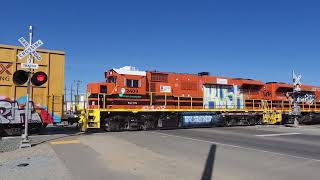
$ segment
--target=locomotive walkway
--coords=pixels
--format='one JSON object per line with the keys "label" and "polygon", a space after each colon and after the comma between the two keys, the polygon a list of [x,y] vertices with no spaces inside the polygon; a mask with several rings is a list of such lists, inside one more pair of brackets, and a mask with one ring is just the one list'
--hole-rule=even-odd
{"label": "locomotive walkway", "polygon": [[[286,179],[295,180],[306,179],[319,180],[320,158],[320,126],[307,126],[299,128],[293,128],[274,126],[254,126],[252,127],[210,128],[168,130],[96,133],[83,135],[65,134],[59,131],[62,138],[55,138],[48,143],[44,142],[27,150],[22,150],[0,153],[0,179],[17,179],[22,176],[26,179],[133,179],[225,179],[246,180],[250,179],[269,180]],[[16,167],[24,163],[29,164],[24,167]]]}

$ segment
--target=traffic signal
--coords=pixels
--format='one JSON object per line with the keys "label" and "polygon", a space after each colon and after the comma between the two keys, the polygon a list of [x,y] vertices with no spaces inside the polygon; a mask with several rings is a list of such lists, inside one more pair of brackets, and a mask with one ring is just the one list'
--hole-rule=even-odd
{"label": "traffic signal", "polygon": [[28,72],[27,72],[23,70],[16,70],[18,71],[14,72],[13,76],[13,80],[14,84],[18,85],[22,85],[26,83],[28,80]]}
{"label": "traffic signal", "polygon": [[40,86],[47,82],[47,74],[43,72],[39,71],[40,72],[36,72],[32,77],[31,80],[32,84],[36,86]]}

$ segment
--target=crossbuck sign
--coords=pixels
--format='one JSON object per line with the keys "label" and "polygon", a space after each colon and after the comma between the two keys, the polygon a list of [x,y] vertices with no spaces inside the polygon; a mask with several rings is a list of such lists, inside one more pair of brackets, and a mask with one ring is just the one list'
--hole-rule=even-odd
{"label": "crossbuck sign", "polygon": [[[40,47],[44,43],[40,40],[36,41],[34,44],[30,44],[22,37],[17,40],[23,45],[24,49],[25,47],[24,51],[20,52],[17,56],[20,60],[21,59],[25,57],[30,54],[37,60],[39,61],[42,60],[42,59],[39,53],[36,52],[36,49]],[[21,66],[22,68],[37,69],[38,69],[38,64],[34,64],[32,61],[32,58],[28,58],[27,63],[22,63]]]}

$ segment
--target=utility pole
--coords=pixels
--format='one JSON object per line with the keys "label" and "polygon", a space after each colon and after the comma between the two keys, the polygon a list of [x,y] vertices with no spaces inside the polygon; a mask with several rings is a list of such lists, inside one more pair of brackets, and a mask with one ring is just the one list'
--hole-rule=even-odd
{"label": "utility pole", "polygon": [[70,109],[72,113],[73,111],[73,83],[71,83],[70,94],[70,104],[71,102],[70,106],[71,108]]}
{"label": "utility pole", "polygon": [[64,106],[64,112],[67,112],[67,89],[65,86],[64,91],[64,104],[63,102]]}
{"label": "utility pole", "polygon": [[76,83],[76,98],[75,101],[77,105],[79,102],[79,87],[82,82],[83,81],[77,80],[73,81]]}
{"label": "utility pole", "polygon": [[67,92],[66,93],[67,89],[65,86],[64,91],[64,100],[66,103],[67,100],[66,98]]}

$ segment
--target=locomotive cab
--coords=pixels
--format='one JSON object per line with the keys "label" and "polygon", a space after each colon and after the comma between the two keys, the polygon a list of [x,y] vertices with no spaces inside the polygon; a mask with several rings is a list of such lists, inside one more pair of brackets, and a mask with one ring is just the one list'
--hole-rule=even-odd
{"label": "locomotive cab", "polygon": [[[133,98],[138,97],[137,94],[141,96],[146,94],[146,71],[140,71],[130,66],[126,66],[118,69],[111,69],[105,72],[105,82],[101,83],[89,83],[87,87],[87,92],[89,93],[88,102],[89,108],[106,108],[111,107],[115,105],[125,105],[125,98]],[[111,101],[107,101],[108,98]]]}
{"label": "locomotive cab", "polygon": [[138,95],[144,95],[146,92],[146,72],[144,71],[140,71],[133,67],[129,66],[126,66],[121,68],[108,70],[105,74],[106,82],[109,84],[114,86],[114,90],[113,88],[110,93],[113,94],[118,94],[120,97],[127,96],[140,94]]}

